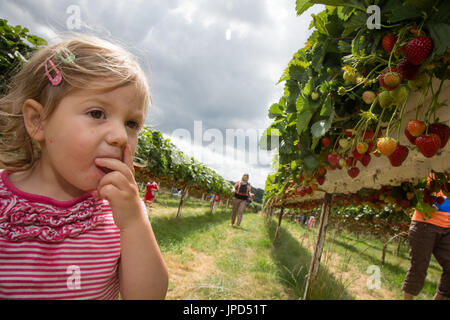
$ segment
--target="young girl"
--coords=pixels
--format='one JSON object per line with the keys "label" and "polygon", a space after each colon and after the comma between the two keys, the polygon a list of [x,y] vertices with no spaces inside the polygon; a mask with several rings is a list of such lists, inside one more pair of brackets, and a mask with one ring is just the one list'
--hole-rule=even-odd
{"label": "young girl", "polygon": [[149,99],[147,82],[144,73],[129,53],[120,47],[94,37],[82,36],[46,47],[35,53],[11,82],[8,94],[0,99],[0,163],[4,170],[0,170],[0,299],[117,299],[120,291],[122,299],[164,299],[168,285],[168,274],[134,178],[133,155],[136,149],[138,133],[145,120]]}

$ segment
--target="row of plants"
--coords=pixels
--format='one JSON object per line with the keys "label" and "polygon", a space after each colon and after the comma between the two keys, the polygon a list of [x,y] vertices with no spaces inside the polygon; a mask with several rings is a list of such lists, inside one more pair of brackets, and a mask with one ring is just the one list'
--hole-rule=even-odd
{"label": "row of plants", "polygon": [[[450,128],[437,117],[438,111],[447,110],[447,104],[442,98],[445,81],[449,79],[450,5],[448,1],[434,1],[422,2],[401,0],[375,1],[317,1],[297,0],[297,11],[299,15],[315,3],[332,4],[313,17],[310,28],[314,30],[303,48],[293,55],[279,82],[285,82],[283,97],[269,108],[269,118],[274,120],[262,137],[261,146],[271,150],[272,146],[262,141],[269,141],[274,136],[279,138],[278,158],[278,170],[266,179],[265,202],[275,197],[281,202],[287,197],[306,197],[315,193],[326,180],[326,173],[332,170],[346,170],[348,175],[353,178],[357,177],[361,170],[370,170],[370,163],[373,157],[385,157],[390,161],[386,163],[399,168],[413,149],[427,158],[433,157],[445,147],[450,136]],[[374,4],[380,8],[381,18],[380,29],[369,29],[367,22],[368,18],[367,7]],[[430,197],[416,196],[415,201],[408,200],[408,205],[432,210]],[[405,116],[406,106],[413,104],[414,111],[412,119]],[[400,135],[405,135],[410,143],[404,146],[399,143]],[[402,125],[407,128],[400,132]]]}
{"label": "row of plants", "polygon": [[135,164],[135,173],[136,181],[143,183],[153,179],[166,185],[170,185],[183,190],[188,188],[199,193],[211,193],[218,194],[223,198],[231,198],[232,185],[213,170],[193,158],[188,156],[181,151],[177,149],[175,145],[163,137],[162,133],[147,126],[140,131],[134,160]]}
{"label": "row of plants", "polygon": [[[381,237],[391,236],[399,233],[408,231],[410,223],[410,215],[404,210],[399,211],[398,208],[392,205],[387,205],[377,208],[368,203],[363,205],[356,205],[334,206],[331,210],[328,219],[329,224],[335,228],[344,229],[350,233],[370,235],[376,237]],[[317,218],[320,212],[320,207],[315,207],[314,209],[308,210],[296,208],[288,209],[285,213],[295,217],[302,216],[308,219],[311,215]]]}
{"label": "row of plants", "polygon": [[[445,198],[438,192],[442,192],[446,197],[450,197],[450,175],[434,172],[429,177],[421,179],[418,183],[404,182],[399,186],[384,186],[379,190],[363,189],[354,194],[335,194],[332,200],[329,221],[335,224],[344,225],[347,230],[352,231],[360,230],[374,235],[387,234],[393,235],[399,232],[404,232],[408,230],[409,225],[414,208],[423,214],[424,219],[431,218],[430,212],[436,211],[435,203],[443,204]],[[317,215],[321,208],[323,203],[322,199],[300,202],[295,201],[288,202],[293,198],[288,196],[291,191],[287,190],[284,198],[273,197],[266,205],[266,210],[285,208],[287,213],[305,215]]]}

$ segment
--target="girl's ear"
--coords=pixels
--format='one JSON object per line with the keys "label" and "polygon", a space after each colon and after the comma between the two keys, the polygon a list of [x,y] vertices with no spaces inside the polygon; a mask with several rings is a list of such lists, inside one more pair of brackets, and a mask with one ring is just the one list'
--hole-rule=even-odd
{"label": "girl's ear", "polygon": [[22,107],[22,113],[24,118],[24,122],[26,129],[28,133],[32,139],[38,142],[44,141],[44,133],[42,125],[42,115],[43,107],[40,103],[35,100],[31,99],[27,99],[24,103]]}

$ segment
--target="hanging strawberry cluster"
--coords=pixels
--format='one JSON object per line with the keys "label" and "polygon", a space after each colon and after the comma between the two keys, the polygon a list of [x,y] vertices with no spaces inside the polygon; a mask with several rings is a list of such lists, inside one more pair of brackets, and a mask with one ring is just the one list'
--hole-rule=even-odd
{"label": "hanging strawberry cluster", "polygon": [[[378,156],[383,155],[388,157],[390,164],[395,167],[401,166],[408,156],[411,146],[404,146],[399,143],[399,131],[401,123],[405,120],[403,116],[411,91],[417,91],[423,95],[423,101],[432,89],[433,70],[438,62],[445,66],[448,62],[447,56],[440,59],[429,60],[434,47],[432,38],[426,36],[422,30],[405,26],[399,30],[398,36],[390,33],[382,38],[381,45],[386,55],[386,60],[379,56],[376,58],[381,62],[371,65],[372,69],[366,77],[357,71],[363,61],[367,61],[367,57],[355,55],[346,59],[353,64],[343,66],[343,77],[344,83],[357,84],[350,88],[340,86],[337,93],[341,95],[352,94],[358,86],[367,87],[371,86],[376,90],[366,90],[361,94],[361,99],[366,105],[370,105],[369,109],[360,111],[360,119],[353,128],[346,129],[338,140],[341,151],[337,150],[330,154],[327,159],[332,169],[348,166],[347,174],[354,179],[358,175],[360,170],[354,165],[358,160],[365,167],[370,163],[371,155]],[[438,100],[443,84],[447,77],[446,68],[438,90],[433,95],[430,103],[427,107],[417,103],[416,118],[409,121],[404,133],[412,144],[426,157],[433,157],[441,149],[445,147],[450,135],[450,129],[446,124],[437,122],[435,114],[437,110],[446,105]],[[377,75],[376,70],[383,66],[387,61],[387,66]],[[426,111],[423,120],[419,120],[419,115],[422,110]],[[397,137],[391,134],[397,127]],[[377,79],[379,87],[376,89],[375,79]],[[348,145],[352,146],[351,150],[347,151]],[[395,67],[393,61],[399,61]]]}

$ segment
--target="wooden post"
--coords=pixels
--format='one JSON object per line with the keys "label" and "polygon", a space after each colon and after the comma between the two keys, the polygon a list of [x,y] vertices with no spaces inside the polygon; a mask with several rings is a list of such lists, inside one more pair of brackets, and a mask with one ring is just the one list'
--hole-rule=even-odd
{"label": "wooden post", "polygon": [[[386,241],[383,246],[381,261],[381,265],[384,266],[385,261],[386,251],[388,243],[392,241],[393,240],[398,237],[399,238],[408,234],[407,232],[402,232],[400,233],[395,235]],[[398,250],[400,249],[397,249],[397,256],[398,254]]]}
{"label": "wooden post", "polygon": [[317,239],[315,249],[312,257],[306,284],[304,295],[304,300],[308,299],[308,295],[311,284],[316,278],[318,273],[320,262],[321,257],[325,240],[326,233],[328,225],[328,218],[331,206],[332,194],[326,193],[324,197],[324,200],[320,216],[320,218]]}
{"label": "wooden post", "polygon": [[404,243],[405,239],[406,238],[400,237],[399,238],[397,249],[396,255],[399,256],[400,254],[401,245]]}
{"label": "wooden post", "polygon": [[279,232],[282,220],[284,213],[284,207],[282,207],[280,212],[279,214],[279,218],[277,227],[274,241],[277,241],[278,240]]}

